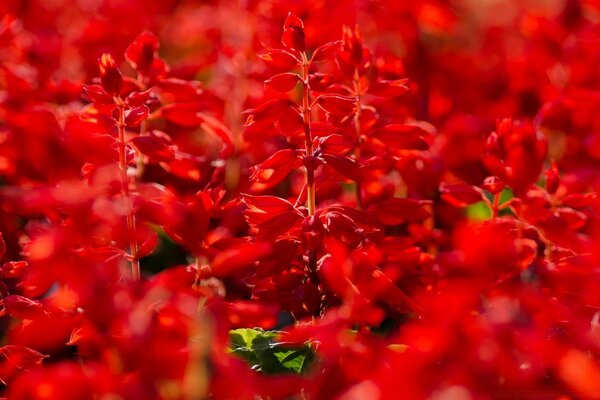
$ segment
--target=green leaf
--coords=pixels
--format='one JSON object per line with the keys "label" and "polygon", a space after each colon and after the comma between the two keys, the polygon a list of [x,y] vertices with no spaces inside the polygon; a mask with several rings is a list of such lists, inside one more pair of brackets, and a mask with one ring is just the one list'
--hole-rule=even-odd
{"label": "green leaf", "polygon": [[264,331],[260,329],[238,329],[230,331],[230,352],[235,355],[247,361],[253,369],[260,371],[266,374],[278,374],[287,373],[300,374],[304,373],[308,370],[315,358],[314,353],[309,344],[299,346],[291,346],[276,342],[279,332],[275,331]]}
{"label": "green leaf", "polygon": [[230,352],[247,361],[253,369],[260,369],[260,363],[254,352],[252,345],[254,339],[262,333],[261,330],[255,329],[247,329],[243,328],[230,331]]}
{"label": "green leaf", "polygon": [[468,219],[481,221],[490,219],[492,215],[491,211],[485,202],[481,201],[470,205],[466,207],[466,215]]}
{"label": "green leaf", "polygon": [[314,354],[308,345],[306,345],[301,348],[295,350],[289,351],[281,351],[276,353],[275,355],[278,359],[283,367],[296,373],[301,374],[307,371],[308,368],[314,360]]}

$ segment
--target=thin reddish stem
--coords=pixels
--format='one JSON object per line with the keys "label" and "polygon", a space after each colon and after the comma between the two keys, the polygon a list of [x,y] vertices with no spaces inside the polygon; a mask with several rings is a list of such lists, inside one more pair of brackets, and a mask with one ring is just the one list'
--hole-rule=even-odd
{"label": "thin reddish stem", "polygon": [[[311,124],[311,107],[310,98],[309,75],[309,63],[306,54],[302,52],[302,79],[303,91],[302,102],[303,122],[305,137],[305,148],[307,157],[312,157],[313,151]],[[307,162],[305,167],[306,169],[306,185],[307,205],[309,217],[315,215],[316,204],[315,187],[315,175],[314,164],[311,162]],[[318,278],[316,273],[317,265],[316,251],[309,251],[308,256],[308,272],[315,284],[318,284]]]}
{"label": "thin reddish stem", "polygon": [[[357,163],[360,163],[360,159],[361,127],[361,98],[360,81],[360,77],[357,70],[355,70],[353,85],[355,94],[357,99],[356,104],[357,109],[355,117],[355,130],[357,143],[354,150],[354,158]],[[360,181],[355,181],[355,189],[356,205],[357,209],[361,210],[363,209],[362,192],[362,186]]]}
{"label": "thin reddish stem", "polygon": [[498,216],[499,212],[500,194],[501,193],[497,193],[493,195],[495,196],[494,197],[491,209],[492,211],[492,219],[495,220]]}
{"label": "thin reddish stem", "polygon": [[140,280],[139,249],[136,237],[135,218],[132,201],[129,188],[129,179],[127,173],[126,143],[125,138],[125,115],[124,104],[120,98],[116,96],[115,101],[117,105],[118,115],[117,124],[118,134],[119,165],[121,184],[122,196],[126,206],[126,217],[129,241],[130,241],[131,271],[133,280]]}
{"label": "thin reddish stem", "polygon": [[[305,53],[302,53],[302,78],[303,90],[302,103],[303,121],[305,137],[305,148],[307,157],[312,157],[313,152],[311,125],[310,89],[308,84],[309,78],[309,64]],[[307,163],[306,168],[307,200],[308,215],[311,216],[315,214],[315,207],[316,201],[315,196],[314,167],[311,163]]]}

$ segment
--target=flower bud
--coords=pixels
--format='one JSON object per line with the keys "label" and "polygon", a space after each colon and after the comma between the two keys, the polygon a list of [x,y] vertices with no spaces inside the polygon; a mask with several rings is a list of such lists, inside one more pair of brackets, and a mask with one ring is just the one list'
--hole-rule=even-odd
{"label": "flower bud", "polygon": [[105,91],[109,94],[113,96],[117,96],[119,94],[123,84],[123,78],[121,73],[117,67],[114,59],[110,54],[104,53],[101,57],[99,61],[99,65],[101,84]]}
{"label": "flower bud", "polygon": [[551,167],[545,172],[546,178],[546,191],[551,195],[555,194],[560,184],[560,178],[557,163],[553,160]]}
{"label": "flower bud", "polygon": [[488,176],[484,181],[481,186],[483,189],[488,191],[492,194],[495,195],[501,193],[505,186],[505,183],[499,178],[495,176]]}
{"label": "flower bud", "polygon": [[317,216],[311,215],[304,219],[302,226],[302,230],[304,239],[309,250],[316,250],[322,245],[324,238],[325,233],[325,229],[321,221]]}

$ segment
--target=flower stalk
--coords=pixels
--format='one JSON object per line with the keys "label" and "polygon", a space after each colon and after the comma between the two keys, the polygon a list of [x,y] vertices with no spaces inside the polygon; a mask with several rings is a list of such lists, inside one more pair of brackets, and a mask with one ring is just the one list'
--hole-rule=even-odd
{"label": "flower stalk", "polygon": [[118,115],[117,120],[118,140],[119,166],[121,185],[121,190],[126,209],[126,220],[130,247],[131,267],[132,280],[139,280],[141,275],[139,261],[139,248],[136,237],[135,218],[132,200],[129,188],[129,178],[127,172],[128,167],[127,163],[125,133],[125,110],[123,100],[117,95],[114,100],[117,107]]}

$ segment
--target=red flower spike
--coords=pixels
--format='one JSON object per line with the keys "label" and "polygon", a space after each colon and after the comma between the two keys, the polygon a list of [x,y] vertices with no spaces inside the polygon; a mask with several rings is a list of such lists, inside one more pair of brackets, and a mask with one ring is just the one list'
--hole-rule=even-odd
{"label": "red flower spike", "polygon": [[290,12],[288,15],[284,24],[284,28],[282,38],[282,42],[286,47],[303,53],[306,49],[305,37],[304,28],[303,22],[297,17]]}
{"label": "red flower spike", "polygon": [[121,73],[117,67],[114,59],[110,54],[104,53],[99,60],[100,78],[102,86],[107,93],[112,96],[118,96],[120,92],[123,85],[123,77]]}
{"label": "red flower spike", "polygon": [[150,67],[157,56],[157,53],[159,45],[159,40],[152,32],[144,32],[137,36],[133,43],[130,44],[126,50],[125,55],[126,58],[133,68],[141,72],[147,72]]}
{"label": "red flower spike", "polygon": [[363,44],[362,37],[357,25],[354,30],[347,26],[343,26],[343,32],[342,51],[349,54],[349,61],[355,68],[359,66],[363,59]]}
{"label": "red flower spike", "polygon": [[5,241],[4,241],[2,232],[0,232],[0,260],[3,258],[6,253],[6,246]]}

